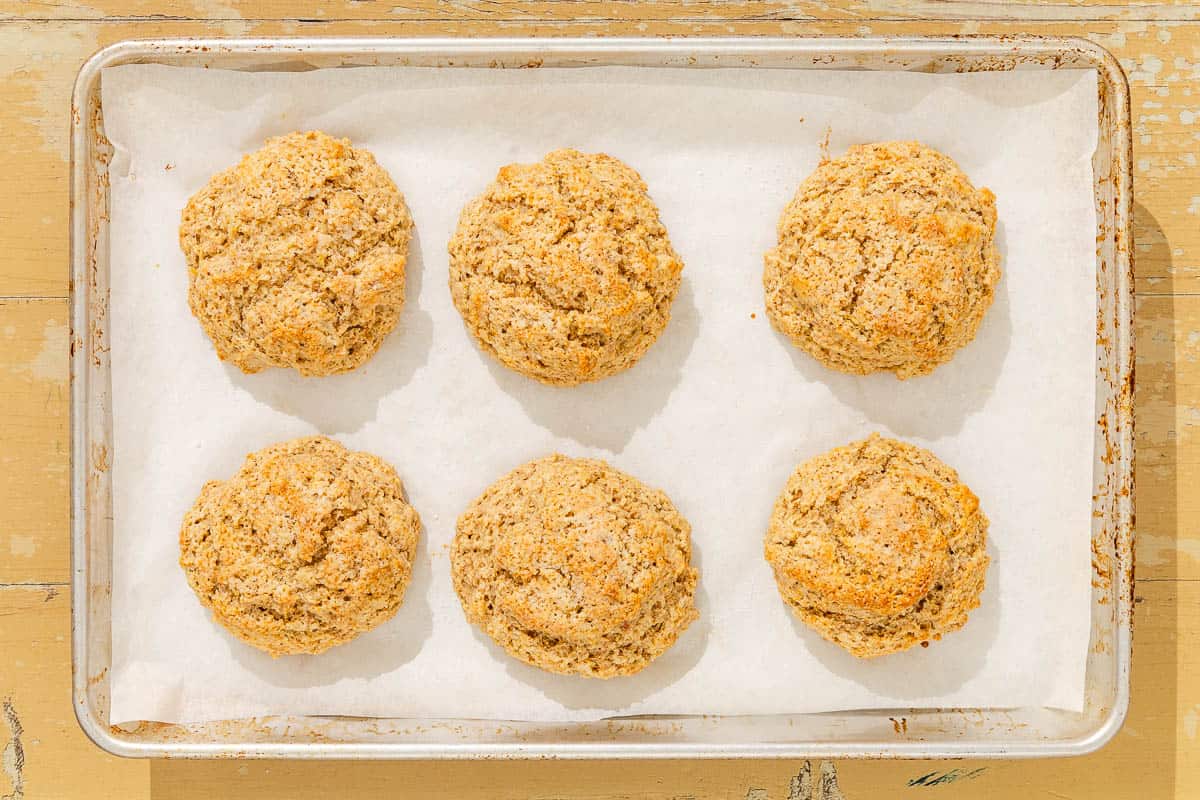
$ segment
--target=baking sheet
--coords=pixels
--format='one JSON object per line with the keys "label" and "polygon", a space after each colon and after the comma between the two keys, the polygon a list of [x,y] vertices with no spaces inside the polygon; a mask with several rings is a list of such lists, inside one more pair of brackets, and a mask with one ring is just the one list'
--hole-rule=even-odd
{"label": "baking sheet", "polygon": [[[752,714],[888,707],[1082,707],[1090,602],[1089,547],[1094,394],[1095,269],[1091,155],[1096,145],[1096,76],[1090,71],[988,73],[939,76],[901,73],[595,68],[514,71],[386,68],[247,73],[137,65],[106,69],[102,76],[106,132],[116,149],[111,176],[111,305],[114,529],[112,722],[145,719],[181,722],[282,713],[565,720],[625,714]],[[372,150],[405,193],[416,222],[408,302],[398,329],[368,365],[349,376],[307,380],[280,369],[249,377],[219,363],[186,306],[186,269],[175,239],[179,212],[190,193],[268,136],[308,127],[343,135]],[[860,141],[914,137],[945,151],[997,195],[1005,279],[975,342],[933,375],[900,383],[888,375],[857,378],[826,371],[772,332],[764,316],[759,275],[780,209],[819,159],[825,138],[832,154]],[[513,661],[465,622],[450,584],[447,550],[456,514],[500,473],[551,450],[602,457],[667,492],[692,523],[701,576],[701,618],[667,654],[636,677],[603,682],[549,675]],[[474,347],[448,297],[445,246],[463,203],[483,189],[504,162],[535,160],[559,145],[611,152],[642,172],[686,267],[671,326],[638,367],[594,385],[563,390],[535,384],[496,365]],[[177,565],[177,525],[205,480],[232,475],[248,450],[317,431],[379,454],[397,467],[425,524],[421,553],[405,605],[391,622],[324,656],[272,659],[223,633],[194,599]],[[761,540],[774,498],[797,461],[876,430],[928,446],[961,472],[992,519],[988,588],[968,627],[925,649],[860,663],[791,620],[761,556]]]}

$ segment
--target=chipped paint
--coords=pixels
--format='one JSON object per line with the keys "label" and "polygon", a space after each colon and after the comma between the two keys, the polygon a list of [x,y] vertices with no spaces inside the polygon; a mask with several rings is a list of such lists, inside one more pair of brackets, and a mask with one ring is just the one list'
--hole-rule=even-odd
{"label": "chipped paint", "polygon": [[812,761],[806,760],[800,772],[790,779],[787,800],[845,800],[845,796],[839,788],[836,766],[830,761],[820,761],[819,766],[819,771],[814,780]]}
{"label": "chipped paint", "polygon": [[8,730],[9,741],[0,753],[0,772],[8,779],[10,791],[0,796],[0,800],[25,800],[24,779],[25,755],[21,737],[23,733],[23,728],[12,701],[12,697],[6,697],[0,707],[4,723]]}
{"label": "chipped paint", "polygon": [[251,32],[255,26],[253,22],[245,19],[240,9],[237,5],[226,3],[219,0],[191,0],[200,17],[205,17],[215,20],[224,36],[244,36]]}
{"label": "chipped paint", "polygon": [[55,319],[46,320],[42,334],[42,343],[31,359],[8,364],[8,368],[13,372],[29,374],[36,380],[53,381],[60,381],[65,373],[69,339],[69,328],[66,323]]}
{"label": "chipped paint", "polygon": [[1139,531],[1137,543],[1137,559],[1140,567],[1157,566],[1171,563],[1181,555],[1200,562],[1200,539],[1178,538],[1173,534],[1157,535],[1143,529]]}
{"label": "chipped paint", "polygon": [[[89,26],[42,26],[38,33],[38,46],[34,48],[0,47],[0,73],[10,77],[6,100],[14,105],[13,119],[21,124],[23,130],[6,131],[13,139],[19,138],[25,145],[21,150],[26,153],[35,146],[62,163],[68,156],[68,128],[63,118],[70,102],[71,82],[69,78],[78,67],[75,53],[89,53],[97,48],[97,29]],[[19,84],[22,90],[18,92],[11,87]]]}
{"label": "chipped paint", "polygon": [[1184,714],[1182,721],[1182,726],[1185,736],[1190,740],[1195,740],[1200,726],[1200,705],[1193,705]]}
{"label": "chipped paint", "polygon": [[13,557],[24,558],[29,558],[36,554],[37,550],[37,542],[34,537],[12,534],[9,538],[9,543],[10,553]]}
{"label": "chipped paint", "polygon": [[1148,83],[1155,82],[1157,76],[1161,73],[1164,66],[1163,61],[1157,56],[1153,54],[1144,54],[1140,59],[1131,61],[1127,59],[1122,59],[1122,65],[1128,73],[1128,79],[1132,82],[1144,82]]}

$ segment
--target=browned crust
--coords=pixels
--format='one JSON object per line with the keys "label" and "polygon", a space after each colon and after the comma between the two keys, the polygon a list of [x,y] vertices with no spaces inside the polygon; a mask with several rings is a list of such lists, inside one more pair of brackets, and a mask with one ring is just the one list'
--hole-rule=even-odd
{"label": "browned crust", "polygon": [[549,385],[573,385],[606,377],[634,365],[666,328],[683,269],[643,181],[635,171],[612,156],[557,149],[535,164],[514,164],[503,167],[487,190],[465,207],[450,245],[449,285],[455,305],[480,346],[506,366]]}
{"label": "browned crust", "polygon": [[452,577],[467,618],[519,660],[553,672],[603,678],[636,673],[665,651],[698,615],[693,599],[699,572],[691,565],[690,527],[666,496],[601,461],[553,455],[524,464],[496,481],[460,515],[451,552]]}
{"label": "browned crust", "polygon": [[778,245],[766,255],[763,279],[767,311],[774,327],[828,367],[855,375],[889,370],[902,379],[931,372],[974,338],[1000,278],[999,255],[995,244],[996,200],[988,189],[977,189],[950,158],[917,142],[887,142],[851,147],[843,156],[824,162],[804,181],[778,221]]}
{"label": "browned crust", "polygon": [[351,451],[329,438],[313,436],[275,444],[249,455],[238,473],[227,481],[209,481],[183,520],[180,535],[180,563],[194,592],[219,623],[242,640],[273,655],[322,652],[386,621],[400,608],[409,581],[420,532],[420,517],[405,499],[403,485],[392,467],[372,454]]}
{"label": "browned crust", "polygon": [[776,503],[765,541],[765,555],[774,570],[780,593],[799,618],[858,657],[874,657],[934,640],[965,625],[969,612],[978,606],[989,561],[986,551],[987,519],[970,489],[959,482],[957,474],[926,449],[874,435],[816,457],[797,467]]}
{"label": "browned crust", "polygon": [[349,141],[313,131],[276,137],[233,167],[218,174],[186,204],[178,236],[189,267],[189,306],[213,343],[219,357],[250,373],[274,366],[295,368],[304,375],[325,375],[350,371],[370,358],[396,324],[405,298],[405,269],[413,222],[401,193],[368,151],[352,147]]}

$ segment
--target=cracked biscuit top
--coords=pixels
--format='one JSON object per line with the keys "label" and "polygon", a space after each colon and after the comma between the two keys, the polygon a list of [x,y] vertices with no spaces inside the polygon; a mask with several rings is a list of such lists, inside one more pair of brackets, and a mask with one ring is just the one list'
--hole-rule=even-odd
{"label": "cracked biscuit top", "polygon": [[220,624],[244,641],[274,655],[322,652],[390,619],[400,607],[409,582],[420,530],[420,517],[405,498],[402,482],[392,467],[372,454],[352,451],[321,435],[278,443],[248,455],[238,473],[228,480],[207,482],[183,521],[180,534],[180,564],[194,593]]}
{"label": "cracked biscuit top", "polygon": [[972,340],[991,302],[1001,274],[995,240],[995,196],[986,188],[976,189],[951,158],[916,142],[886,142],[852,147],[841,157],[823,162],[801,185],[778,222],[778,245],[766,255],[763,279],[767,311],[774,327],[826,366],[855,375],[889,370],[901,379],[929,373]]}
{"label": "cracked biscuit top", "polygon": [[798,617],[830,641],[863,658],[889,654],[938,639],[966,624],[970,612],[979,606],[989,561],[986,551],[988,521],[972,491],[960,481],[956,472],[927,450],[877,434],[815,457],[797,467],[776,502],[765,541],[765,557],[773,568],[780,594]]}
{"label": "cracked biscuit top", "polygon": [[464,207],[457,230],[449,244],[450,266],[449,284],[454,303],[480,346],[509,368],[547,384],[574,385],[612,375],[635,364],[660,335],[670,319],[670,308],[679,288],[682,267],[644,182],[634,170],[611,156],[564,149],[551,152],[540,163],[505,165],[485,192]]}
{"label": "cracked biscuit top", "polygon": [[599,460],[553,455],[524,464],[496,481],[460,515],[451,551],[451,575],[466,616],[515,658],[552,672],[603,678],[636,673],[668,649],[698,615],[694,598],[699,573],[691,563],[691,527],[665,494]]}
{"label": "cracked biscuit top", "polygon": [[185,205],[178,236],[189,267],[189,305],[220,356],[250,374],[268,367],[291,367],[310,377],[351,371],[370,358],[397,323],[405,297],[405,268],[413,223],[402,194],[369,152],[351,146],[349,141],[314,131],[275,137],[235,166],[216,175]]}

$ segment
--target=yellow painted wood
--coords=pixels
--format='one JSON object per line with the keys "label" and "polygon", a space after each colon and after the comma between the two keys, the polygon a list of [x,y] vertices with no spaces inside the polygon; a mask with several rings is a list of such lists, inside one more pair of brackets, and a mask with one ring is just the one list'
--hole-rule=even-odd
{"label": "yellow painted wood", "polygon": [[64,582],[69,578],[68,514],[69,462],[67,376],[68,317],[66,300],[18,300],[0,300],[0,510],[0,583]]}
{"label": "yellow painted wood", "polygon": [[654,4],[592,0],[553,2],[314,0],[0,0],[0,128],[8,145],[0,151],[6,191],[0,193],[0,515],[0,701],[9,705],[22,729],[20,795],[14,782],[13,724],[0,705],[0,796],[153,798],[387,796],[490,798],[728,797],[784,798],[802,765],[783,762],[686,762],[633,764],[352,764],[128,762],[96,752],[75,727],[69,700],[69,615],[63,588],[13,587],[17,583],[61,583],[67,579],[66,321],[67,267],[67,114],[71,84],[78,66],[97,48],[121,39],[172,36],[287,35],[744,35],[1028,33],[1087,36],[1113,50],[1130,74],[1135,132],[1138,381],[1137,416],[1138,595],[1133,704],[1129,723],[1109,748],[1083,760],[1006,763],[841,762],[835,766],[845,797],[855,800],[929,791],[952,797],[1200,797],[1200,670],[1200,504],[1189,489],[1200,480],[1200,241],[1200,5],[1093,1],[1023,3],[849,0],[814,2],[671,0]]}
{"label": "yellow painted wood", "polygon": [[60,586],[0,587],[0,798],[19,800],[66,800],[70,798],[137,800],[149,797],[149,771],[145,763],[110,758],[88,741],[74,720],[70,696],[70,616],[67,588]]}
{"label": "yellow painted wood", "polygon": [[[1188,488],[1200,485],[1200,295],[1149,295],[1140,297],[1136,305],[1137,384],[1135,410],[1136,449],[1137,578],[1200,580],[1200,495]],[[1192,658],[1200,659],[1200,650]]]}
{"label": "yellow painted wood", "polygon": [[166,3],[149,0],[92,0],[88,4],[62,0],[3,0],[0,4],[0,16],[43,19],[144,19],[163,16],[204,19],[351,19],[500,21],[509,19],[566,21],[587,19],[614,22],[649,19],[678,20],[728,20],[837,19],[847,17],[878,20],[945,19],[969,20],[992,19],[1068,19],[1080,21],[1102,19],[1150,19],[1159,20],[1196,19],[1198,9],[1183,0],[1169,3],[1139,2],[1125,4],[1104,0],[993,2],[982,0],[939,2],[935,0],[911,0],[897,4],[855,0],[833,3],[805,0],[784,3],[779,0],[668,0],[643,4],[630,0],[556,0],[516,3],[421,0],[333,3],[310,0],[182,0]]}

